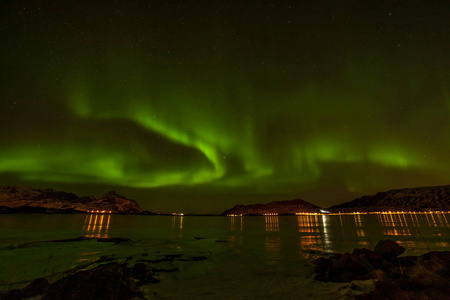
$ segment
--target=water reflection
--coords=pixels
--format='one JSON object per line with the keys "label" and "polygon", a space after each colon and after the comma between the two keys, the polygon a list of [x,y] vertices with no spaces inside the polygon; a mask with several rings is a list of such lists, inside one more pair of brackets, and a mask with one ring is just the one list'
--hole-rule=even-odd
{"label": "water reflection", "polygon": [[323,233],[324,242],[324,246],[325,250],[329,250],[333,249],[333,246],[330,238],[330,234],[329,230],[330,230],[329,226],[330,222],[329,218],[331,218],[327,215],[322,215]]}
{"label": "water reflection", "polygon": [[446,227],[450,227],[446,217],[445,214],[439,214],[438,216],[440,224],[444,225],[445,223]]}
{"label": "water reflection", "polygon": [[265,218],[266,231],[279,231],[279,225],[278,216],[276,215],[266,215]]}
{"label": "water reflection", "polygon": [[319,232],[320,224],[319,225],[319,220],[317,215],[298,215],[297,217],[298,227],[298,231],[304,233],[312,233]]}
{"label": "water reflection", "polygon": [[387,214],[378,215],[378,219],[383,229],[383,234],[390,236],[407,236],[412,234],[410,227],[420,226],[419,222],[416,222],[416,216],[412,215],[405,216],[405,214],[385,213]]}
{"label": "water reflection", "polygon": [[111,219],[111,215],[110,214],[104,215],[106,214],[88,214],[90,215],[86,215],[86,216],[83,228],[86,237],[99,238],[107,238]]}
{"label": "water reflection", "polygon": [[356,227],[356,233],[358,237],[364,237],[366,236],[365,232],[363,228],[361,216],[360,214],[355,214],[354,216],[354,220]]}
{"label": "water reflection", "polygon": [[298,233],[305,233],[308,235],[300,235],[300,248],[303,249],[329,251],[333,251],[333,244],[331,238],[331,220],[329,215],[322,215],[313,214],[309,215],[297,215]]}
{"label": "water reflection", "polygon": [[278,261],[280,260],[281,240],[279,236],[266,236],[264,246],[267,258],[270,261]]}
{"label": "water reflection", "polygon": [[421,235],[421,227],[434,228],[450,227],[445,214],[441,212],[432,212],[422,213],[414,212],[410,213],[402,212],[385,212],[377,215],[377,219],[383,230],[383,234],[389,236],[409,236],[418,234]]}
{"label": "water reflection", "polygon": [[172,216],[172,228],[175,229],[183,229],[183,215],[180,215],[176,216]]}
{"label": "water reflection", "polygon": [[243,231],[243,217],[241,216],[236,216],[232,215],[230,219],[231,223],[231,230],[233,231],[238,230]]}

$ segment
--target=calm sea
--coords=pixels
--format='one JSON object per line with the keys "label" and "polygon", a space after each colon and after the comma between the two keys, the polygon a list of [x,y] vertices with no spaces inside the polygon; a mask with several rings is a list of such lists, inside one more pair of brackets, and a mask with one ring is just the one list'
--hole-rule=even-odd
{"label": "calm sea", "polygon": [[[291,288],[303,288],[299,282],[312,282],[311,259],[328,252],[343,252],[362,247],[372,249],[381,239],[393,239],[405,247],[407,255],[418,255],[431,250],[450,250],[450,215],[441,213],[422,214],[334,215],[288,216],[230,217],[166,216],[128,216],[103,214],[73,215],[0,215],[0,289],[6,289],[22,285],[38,277],[56,278],[68,269],[89,264],[102,256],[108,256],[123,260],[127,257],[135,260],[162,257],[167,254],[182,254],[185,260],[172,262],[164,262],[157,266],[169,270],[177,268],[177,272],[161,274],[161,283],[154,287],[153,297],[163,299],[201,296],[205,298],[217,298],[217,292],[224,298],[229,289],[241,285],[243,280],[248,282],[240,290],[248,299],[258,291],[267,295],[273,290],[278,296],[281,282]],[[135,243],[114,244],[89,241],[60,243],[48,241],[74,238],[79,236],[96,237],[130,237]],[[333,291],[317,291],[321,287],[316,285],[316,290],[311,290],[308,296],[325,298]],[[204,261],[192,262],[188,258],[198,256],[207,257]],[[177,282],[177,288],[166,288],[170,282]],[[294,290],[285,297],[295,295]]]}

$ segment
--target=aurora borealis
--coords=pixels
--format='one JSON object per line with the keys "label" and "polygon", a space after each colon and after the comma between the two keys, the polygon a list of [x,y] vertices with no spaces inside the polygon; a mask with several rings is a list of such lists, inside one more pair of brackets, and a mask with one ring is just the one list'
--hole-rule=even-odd
{"label": "aurora borealis", "polygon": [[450,177],[450,64],[448,4],[444,1],[338,1],[313,1],[309,4],[263,1],[121,1],[114,2],[78,1],[2,1],[0,8],[1,79],[0,90],[0,184],[22,184],[37,187],[52,187],[79,194],[101,194],[112,189],[138,201],[143,208],[155,211],[220,212],[234,205],[300,198],[325,207],[365,194],[396,188],[448,184]]}

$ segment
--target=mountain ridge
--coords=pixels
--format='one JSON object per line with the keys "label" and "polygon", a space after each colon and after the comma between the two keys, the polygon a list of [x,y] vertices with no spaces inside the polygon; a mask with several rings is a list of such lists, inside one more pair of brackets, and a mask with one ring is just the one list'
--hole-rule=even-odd
{"label": "mountain ridge", "polygon": [[140,214],[149,213],[142,209],[136,201],[129,199],[124,196],[118,194],[113,190],[99,197],[91,196],[83,197],[79,197],[73,193],[64,192],[52,189],[35,189],[30,187],[20,186],[6,186],[0,188],[0,206],[4,213],[13,212],[62,213],[81,213],[101,211],[122,214]]}
{"label": "mountain ridge", "polygon": [[417,211],[432,210],[450,210],[450,185],[446,185],[442,186],[436,186],[394,189],[370,195],[365,195],[356,199],[336,205],[330,207],[329,210],[333,212],[353,212],[358,211],[365,212],[397,210]]}

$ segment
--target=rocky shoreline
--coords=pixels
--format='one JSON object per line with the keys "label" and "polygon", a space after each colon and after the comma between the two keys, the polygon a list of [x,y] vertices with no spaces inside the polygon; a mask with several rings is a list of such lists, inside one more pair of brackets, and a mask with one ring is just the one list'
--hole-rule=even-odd
{"label": "rocky shoreline", "polygon": [[[448,283],[450,279],[450,251],[438,252],[432,251],[419,256],[401,256],[405,249],[392,240],[378,242],[374,250],[364,249],[355,249],[350,253],[336,253],[313,260],[314,279],[327,284],[341,284],[341,295],[346,299],[361,299],[365,300],[384,299],[447,299],[450,289]],[[162,252],[157,251],[153,253],[130,254],[123,257],[103,256],[86,264],[81,264],[58,275],[37,278],[19,288],[0,292],[0,299],[25,299],[33,297],[40,299],[145,299],[154,297],[160,283],[168,278],[164,274],[176,274],[185,272],[185,264],[195,264],[213,259],[208,252],[195,254]],[[135,241],[128,238],[89,238],[82,236],[76,238],[46,241],[16,245],[8,250],[37,246],[42,243],[65,243],[69,246],[73,243],[98,242],[133,247]],[[203,237],[194,237],[192,242],[205,241]],[[220,240],[212,240],[213,243],[224,242]]]}
{"label": "rocky shoreline", "polygon": [[[362,280],[372,280],[373,284],[371,292],[356,293],[356,298],[365,300],[386,299],[448,299],[450,291],[450,251],[437,252],[431,251],[419,256],[399,256],[406,250],[392,240],[378,241],[373,251],[368,249],[354,249],[352,253],[336,253],[328,257],[320,257],[314,261],[315,267],[314,271],[316,280],[327,282],[350,282]],[[352,284],[354,289],[358,290],[358,284]]]}
{"label": "rocky shoreline", "polygon": [[[161,282],[158,275],[160,274],[180,271],[177,266],[188,263],[195,263],[211,259],[206,255],[190,255],[186,253],[157,253],[143,253],[139,255],[130,254],[125,257],[103,256],[96,260],[65,271],[61,274],[37,278],[23,287],[0,292],[0,300],[16,300],[37,297],[44,300],[49,299],[93,300],[100,299],[146,299],[146,294],[152,285]],[[128,238],[90,238],[81,236],[76,238],[59,240],[53,240],[20,244],[7,247],[7,250],[11,250],[44,245],[48,243],[61,243],[70,246],[74,243],[93,242],[109,243],[133,248],[135,241]],[[202,237],[195,237],[194,241],[202,240]]]}

